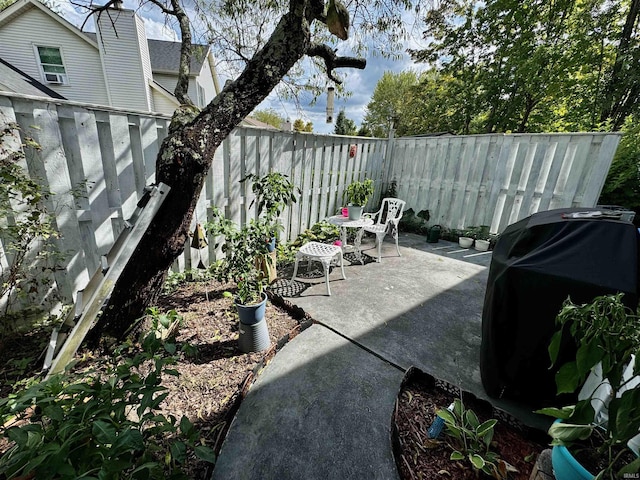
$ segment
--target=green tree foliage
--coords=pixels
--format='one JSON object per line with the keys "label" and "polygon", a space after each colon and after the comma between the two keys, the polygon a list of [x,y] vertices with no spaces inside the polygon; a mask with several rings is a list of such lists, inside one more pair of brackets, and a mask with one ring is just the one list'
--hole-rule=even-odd
{"label": "green tree foliage", "polygon": [[475,132],[591,130],[598,128],[618,129],[629,115],[637,110],[637,98],[640,91],[640,74],[634,66],[640,59],[640,43],[638,37],[638,20],[640,0],[560,0],[553,2],[541,0],[491,0],[483,4],[468,0],[445,0],[425,15],[429,42],[427,48],[410,52],[417,61],[427,62],[438,75],[445,75],[444,86],[430,78],[422,85],[421,101],[432,94],[447,101],[448,119],[454,119],[453,130],[460,133]]}
{"label": "green tree foliage", "polygon": [[338,135],[356,135],[357,129],[355,122],[351,119],[347,118],[344,110],[341,110],[336,118],[334,133]]}
{"label": "green tree foliage", "polygon": [[360,128],[358,129],[357,136],[367,137],[371,137],[372,135],[372,133],[368,126],[366,124],[362,124]]}
{"label": "green tree foliage", "polygon": [[393,121],[398,135],[408,134],[405,124],[406,120],[404,114],[406,106],[412,103],[413,88],[418,82],[417,74],[411,71],[396,73],[386,71],[376,85],[371,100],[367,106],[367,111],[364,118],[364,123],[375,137],[387,137]]}
{"label": "green tree foliage", "polygon": [[624,133],[609,171],[599,202],[605,205],[620,205],[631,209],[637,212],[637,217],[640,217],[640,124],[633,117],[629,117],[623,128]]}
{"label": "green tree foliage", "polygon": [[293,129],[298,132],[309,132],[309,133],[313,132],[313,123],[309,121],[305,123],[302,119],[299,118],[294,121],[293,125]]}
{"label": "green tree foliage", "polygon": [[276,128],[280,129],[286,120],[273,109],[268,109],[264,110],[257,110],[252,113],[252,117],[262,122],[272,126]]}

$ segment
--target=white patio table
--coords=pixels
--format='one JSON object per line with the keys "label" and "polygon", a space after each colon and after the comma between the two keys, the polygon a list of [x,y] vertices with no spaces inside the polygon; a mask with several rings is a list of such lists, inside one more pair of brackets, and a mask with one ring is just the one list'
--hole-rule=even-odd
{"label": "white patio table", "polygon": [[[347,248],[351,247],[356,258],[361,264],[364,264],[360,248],[362,236],[364,232],[364,227],[373,224],[373,220],[368,217],[363,217],[357,220],[351,220],[347,217],[340,215],[336,215],[328,218],[328,222],[337,226],[340,227],[342,247],[343,254],[347,253]],[[353,228],[358,229],[354,241],[354,245],[347,245],[347,228]]]}

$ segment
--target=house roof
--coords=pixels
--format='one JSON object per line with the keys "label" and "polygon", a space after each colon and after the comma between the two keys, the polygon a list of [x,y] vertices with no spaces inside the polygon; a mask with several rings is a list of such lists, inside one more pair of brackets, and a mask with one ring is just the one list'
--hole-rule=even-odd
{"label": "house roof", "polygon": [[[179,69],[180,53],[181,43],[171,41],[148,39],[148,43],[150,59],[152,70],[157,73],[177,73]],[[209,49],[207,45],[192,44],[193,49],[190,68],[190,74],[195,75],[199,73],[206,58]],[[96,42],[96,33],[85,32],[85,36]]]}
{"label": "house roof", "polygon": [[30,95],[40,96],[45,95],[49,97],[60,99],[66,99],[64,97],[40,82],[4,60],[0,57],[0,90],[5,88],[13,92]]}
{"label": "house roof", "polygon": [[277,128],[271,125],[251,117],[247,117],[240,123],[244,126],[266,129],[271,130],[278,130]]}
{"label": "house roof", "polygon": [[[169,72],[173,73],[178,71],[179,67],[181,43],[161,40],[148,39],[150,59],[152,70],[160,72]],[[192,44],[192,54],[190,68],[190,74],[199,74],[208,53],[209,47],[206,45]]]}

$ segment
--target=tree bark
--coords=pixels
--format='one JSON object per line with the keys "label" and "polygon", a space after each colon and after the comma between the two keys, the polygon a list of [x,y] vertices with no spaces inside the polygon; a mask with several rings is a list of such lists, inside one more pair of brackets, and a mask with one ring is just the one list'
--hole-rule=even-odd
{"label": "tree bark", "polygon": [[633,65],[631,51],[632,37],[640,15],[640,0],[631,0],[629,8],[618,46],[615,61],[610,74],[604,94],[605,96],[605,103],[601,114],[600,121],[604,122],[608,120],[612,120],[612,130],[617,130],[624,123],[624,119],[631,113],[631,110],[626,110],[627,103],[625,100],[631,91],[636,89],[636,82],[629,84],[629,74],[624,75],[624,65]]}
{"label": "tree bark", "polygon": [[[188,237],[192,216],[206,176],[210,168],[216,149],[228,135],[256,106],[262,102],[298,60],[308,53],[311,44],[310,23],[322,16],[323,2],[316,0],[291,0],[289,12],[282,17],[267,43],[248,63],[244,71],[235,81],[228,84],[217,97],[198,114],[192,106],[184,106],[174,115],[168,137],[164,140],[158,155],[156,179],[170,186],[171,190],[114,287],[112,295],[97,324],[86,339],[94,345],[105,331],[121,339],[133,321],[143,315],[146,308],[156,301],[170,266],[183,251]],[[353,63],[340,61],[339,66],[365,67],[361,59]]]}

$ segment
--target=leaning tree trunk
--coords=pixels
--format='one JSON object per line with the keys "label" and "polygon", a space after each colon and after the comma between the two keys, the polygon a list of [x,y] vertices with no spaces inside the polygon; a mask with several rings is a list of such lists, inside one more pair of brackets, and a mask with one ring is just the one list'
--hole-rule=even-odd
{"label": "leaning tree trunk", "polygon": [[273,89],[290,69],[310,48],[309,14],[307,1],[293,1],[290,12],[283,16],[267,43],[253,58],[236,81],[227,85],[219,95],[193,119],[182,125],[174,119],[169,135],[163,142],[158,157],[156,180],[172,187],[169,194],[139,244],[114,287],[113,293],[96,326],[86,339],[94,345],[105,331],[120,339],[131,324],[157,299],[168,270],[177,257],[183,252],[197,201],[217,148],[228,135]]}

